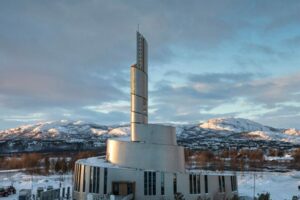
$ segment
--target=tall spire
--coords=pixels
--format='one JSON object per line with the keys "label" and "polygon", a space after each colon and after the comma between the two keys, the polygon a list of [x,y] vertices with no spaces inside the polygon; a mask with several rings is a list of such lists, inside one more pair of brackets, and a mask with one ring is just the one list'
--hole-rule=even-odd
{"label": "tall spire", "polygon": [[143,35],[137,31],[137,45],[136,60],[136,64],[131,66],[131,137],[135,132],[135,124],[148,124],[148,47],[147,42]]}

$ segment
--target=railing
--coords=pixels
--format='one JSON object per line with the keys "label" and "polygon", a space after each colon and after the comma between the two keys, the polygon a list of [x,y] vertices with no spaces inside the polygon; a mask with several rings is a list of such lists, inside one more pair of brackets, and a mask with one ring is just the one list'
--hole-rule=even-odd
{"label": "railing", "polygon": [[87,200],[110,200],[111,198],[110,197],[111,195],[106,194],[108,195],[93,194],[92,195],[91,193],[87,195]]}
{"label": "railing", "polygon": [[130,194],[128,195],[121,199],[124,200],[132,200],[133,198],[133,194]]}
{"label": "railing", "polygon": [[126,196],[116,195],[112,195],[106,194],[108,195],[92,194],[88,194],[87,199],[88,200],[132,200],[133,198],[133,194],[130,194]]}

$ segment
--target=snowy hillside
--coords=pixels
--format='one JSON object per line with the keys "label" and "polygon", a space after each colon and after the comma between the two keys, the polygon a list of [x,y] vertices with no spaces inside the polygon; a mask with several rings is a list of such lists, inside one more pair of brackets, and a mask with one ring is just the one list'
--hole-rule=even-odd
{"label": "snowy hillside", "polygon": [[[104,146],[107,139],[113,137],[129,137],[130,133],[130,129],[129,125],[125,126],[108,126],[80,121],[70,121],[62,120],[60,121],[47,122],[21,126],[16,128],[0,131],[0,150],[6,152],[15,151],[16,148],[22,151],[41,151],[58,147],[62,149],[83,149]],[[213,149],[235,147],[250,147],[273,146],[283,145],[286,149],[292,148],[296,145],[300,146],[300,130],[292,129],[281,129],[269,127],[247,119],[237,118],[219,118],[215,119],[211,119],[203,123],[198,124],[180,125],[176,125],[176,133],[179,144],[191,148],[205,149],[209,148]]]}
{"label": "snowy hillside", "polygon": [[110,126],[112,127],[78,121],[70,121],[62,120],[60,121],[47,122],[30,125],[21,126],[16,128],[0,131],[0,140],[27,138],[36,139],[71,139],[80,138],[82,139],[91,137],[104,136],[108,137],[113,136],[125,136],[129,135],[129,128],[120,126],[116,127]]}
{"label": "snowy hillside", "polygon": [[295,143],[300,143],[300,131],[295,129],[281,129],[269,127],[247,119],[239,118],[218,118],[214,119],[211,119],[199,125],[200,128],[207,129],[217,132],[221,133],[225,131],[229,134],[235,133],[235,135],[238,136],[236,133],[241,133],[240,136],[251,139],[270,140],[274,140]]}
{"label": "snowy hillside", "polygon": [[201,128],[208,129],[223,131],[225,130],[235,132],[241,132],[260,131],[269,131],[271,130],[267,127],[260,124],[247,119],[239,118],[217,118],[215,119],[211,119],[204,123],[199,125]]}

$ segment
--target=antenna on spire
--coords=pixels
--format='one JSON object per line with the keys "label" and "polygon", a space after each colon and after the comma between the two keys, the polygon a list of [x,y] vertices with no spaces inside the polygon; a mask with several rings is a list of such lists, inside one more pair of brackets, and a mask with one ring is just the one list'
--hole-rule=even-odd
{"label": "antenna on spire", "polygon": [[137,26],[137,30],[139,33],[139,23]]}

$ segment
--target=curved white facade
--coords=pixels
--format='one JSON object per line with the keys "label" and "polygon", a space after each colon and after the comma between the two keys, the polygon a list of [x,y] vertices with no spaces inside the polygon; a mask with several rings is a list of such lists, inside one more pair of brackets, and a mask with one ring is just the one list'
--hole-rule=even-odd
{"label": "curved white facade", "polygon": [[171,145],[149,144],[151,143],[133,142],[111,139],[107,140],[107,151],[106,158],[110,163],[118,165],[124,167],[144,169],[148,169],[161,171],[178,172],[185,172],[184,153],[184,148],[179,146]]}
{"label": "curved white facade", "polygon": [[176,136],[176,131],[175,127],[162,125],[154,124],[137,124],[134,131],[136,133],[131,137],[131,141],[138,142],[143,142],[156,144],[169,145],[177,145]]}

